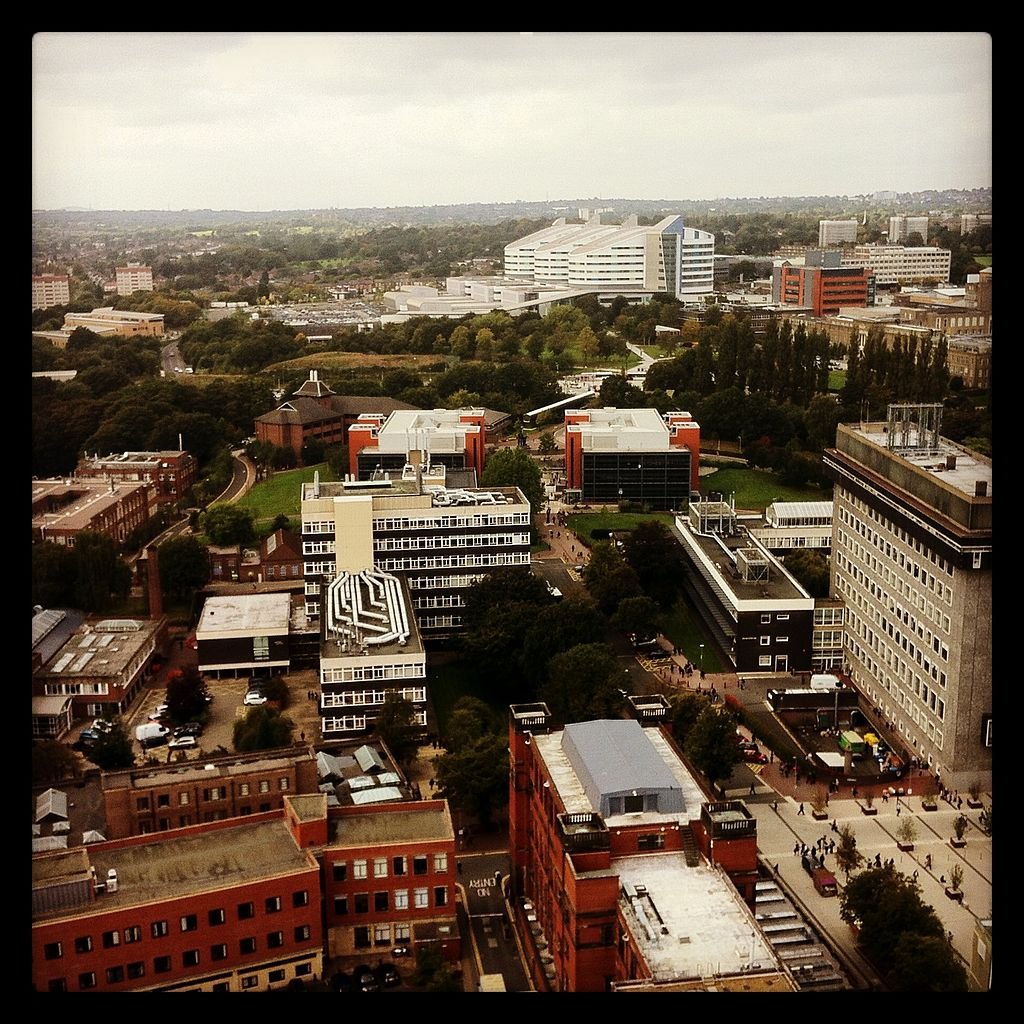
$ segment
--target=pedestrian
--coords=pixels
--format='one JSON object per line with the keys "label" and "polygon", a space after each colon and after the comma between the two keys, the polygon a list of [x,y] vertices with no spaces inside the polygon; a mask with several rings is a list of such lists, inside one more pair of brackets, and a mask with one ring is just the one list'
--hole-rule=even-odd
{"label": "pedestrian", "polygon": [[927,854],[925,860],[925,864],[926,868],[930,870],[932,865],[932,861],[931,854]]}
{"label": "pedestrian", "polygon": [[887,803],[888,801],[888,793],[887,789],[883,789],[882,793],[883,803]]}
{"label": "pedestrian", "polygon": [[773,801],[773,811],[778,814],[778,801],[776,800],[777,801]]}
{"label": "pedestrian", "polygon": [[305,735],[304,731],[300,731],[300,741],[303,742],[305,741]]}
{"label": "pedestrian", "polygon": [[917,869],[915,869],[913,873],[913,877],[914,881],[918,881],[918,874],[919,874]]}
{"label": "pedestrian", "polygon": [[794,849],[793,851],[794,855],[799,855],[801,845],[798,840],[794,845]]}
{"label": "pedestrian", "polygon": [[798,815],[805,815],[805,811],[804,804],[800,802],[798,811]]}
{"label": "pedestrian", "polygon": [[751,782],[749,789],[749,795],[751,796],[755,795],[755,783]]}
{"label": "pedestrian", "polygon": [[944,875],[940,875],[940,884],[945,884],[945,879]]}
{"label": "pedestrian", "polygon": [[831,823],[831,831],[834,832],[838,832],[837,823],[835,819],[833,819]]}
{"label": "pedestrian", "polygon": [[896,816],[899,817],[900,815],[901,809],[901,805],[897,803],[896,812]]}
{"label": "pedestrian", "polygon": [[961,809],[962,805],[962,798],[958,797],[957,798],[957,810]]}

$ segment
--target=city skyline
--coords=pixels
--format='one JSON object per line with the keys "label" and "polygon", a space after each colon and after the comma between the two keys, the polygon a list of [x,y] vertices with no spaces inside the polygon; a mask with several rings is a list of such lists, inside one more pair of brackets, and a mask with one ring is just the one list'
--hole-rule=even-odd
{"label": "city skyline", "polygon": [[42,33],[32,37],[33,145],[32,208],[269,210],[448,205],[534,201],[582,196],[647,199],[843,195],[991,187],[991,37],[985,33],[162,33]]}

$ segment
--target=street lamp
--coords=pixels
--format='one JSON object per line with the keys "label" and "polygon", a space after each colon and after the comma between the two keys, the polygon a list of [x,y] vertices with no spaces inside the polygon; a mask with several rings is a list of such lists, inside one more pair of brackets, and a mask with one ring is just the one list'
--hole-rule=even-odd
{"label": "street lamp", "polygon": [[703,653],[705,644],[701,643],[699,646],[700,668],[701,673],[703,677]]}

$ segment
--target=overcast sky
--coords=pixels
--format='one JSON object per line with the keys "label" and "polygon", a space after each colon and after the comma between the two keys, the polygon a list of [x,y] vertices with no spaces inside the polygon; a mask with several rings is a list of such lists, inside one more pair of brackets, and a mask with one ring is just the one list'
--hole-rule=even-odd
{"label": "overcast sky", "polygon": [[880,191],[991,187],[992,46],[986,33],[354,33],[40,33],[33,37],[33,208],[285,210],[604,198],[661,199],[863,194]]}

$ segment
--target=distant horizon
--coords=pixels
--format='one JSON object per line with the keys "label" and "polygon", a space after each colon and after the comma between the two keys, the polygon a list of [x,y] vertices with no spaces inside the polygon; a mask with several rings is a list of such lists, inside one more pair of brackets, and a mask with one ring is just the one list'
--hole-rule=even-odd
{"label": "distant horizon", "polygon": [[615,203],[620,202],[657,204],[757,202],[761,203],[779,200],[855,200],[872,199],[877,195],[887,193],[898,196],[956,192],[969,193],[991,191],[992,185],[978,185],[969,187],[957,186],[903,190],[880,188],[860,193],[782,193],[771,195],[719,196],[712,198],[681,198],[621,196],[603,197],[563,197],[539,199],[483,200],[421,204],[351,205],[276,206],[263,208],[234,206],[228,207],[195,206],[175,207],[118,207],[73,205],[46,207],[33,207],[32,213],[77,212],[100,213],[231,213],[284,213],[329,210],[372,210],[431,209],[441,207],[500,206]]}

